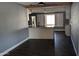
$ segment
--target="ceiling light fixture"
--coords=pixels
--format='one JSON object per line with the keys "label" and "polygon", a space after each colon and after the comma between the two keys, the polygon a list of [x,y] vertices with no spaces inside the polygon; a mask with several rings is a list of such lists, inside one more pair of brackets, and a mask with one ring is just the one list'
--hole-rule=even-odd
{"label": "ceiling light fixture", "polygon": [[45,3],[41,2],[39,2],[38,5],[45,5]]}

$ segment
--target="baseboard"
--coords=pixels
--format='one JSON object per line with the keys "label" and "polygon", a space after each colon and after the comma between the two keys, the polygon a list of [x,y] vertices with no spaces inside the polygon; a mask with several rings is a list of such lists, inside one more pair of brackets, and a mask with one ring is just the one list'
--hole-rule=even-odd
{"label": "baseboard", "polygon": [[54,39],[52,38],[27,38],[30,39]]}
{"label": "baseboard", "polygon": [[22,41],[8,49],[1,53],[0,52],[0,56],[3,56],[11,51],[23,43],[29,39],[27,37],[26,39]]}
{"label": "baseboard", "polygon": [[76,51],[75,45],[72,39],[71,39],[73,46],[74,50],[76,54],[77,57],[77,49]]}
{"label": "baseboard", "polygon": [[[48,39],[42,39],[38,38],[36,39],[35,37],[36,40],[40,40],[39,39],[42,40],[48,40]],[[30,38],[30,39],[34,39],[34,38]],[[50,40],[51,40],[50,38],[49,41]],[[53,40],[54,39],[52,39],[52,40]]]}

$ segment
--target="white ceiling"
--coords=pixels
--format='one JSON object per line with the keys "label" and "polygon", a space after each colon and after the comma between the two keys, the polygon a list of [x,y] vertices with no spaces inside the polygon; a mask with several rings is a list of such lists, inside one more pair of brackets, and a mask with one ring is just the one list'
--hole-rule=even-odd
{"label": "white ceiling", "polygon": [[40,2],[18,2],[18,4],[27,5],[32,5],[30,4],[35,5],[39,3]]}
{"label": "white ceiling", "polygon": [[[53,6],[57,5],[55,6],[60,5],[65,5],[66,4],[67,5],[71,3],[61,2],[44,2],[45,4],[49,6],[49,5]],[[34,5],[35,6],[36,5],[37,6],[39,2],[17,2],[17,3],[25,6],[30,5]]]}

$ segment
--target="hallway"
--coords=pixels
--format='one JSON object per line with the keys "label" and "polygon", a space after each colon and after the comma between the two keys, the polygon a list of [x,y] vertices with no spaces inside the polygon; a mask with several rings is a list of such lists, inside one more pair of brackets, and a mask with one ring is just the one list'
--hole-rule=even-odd
{"label": "hallway", "polygon": [[66,37],[64,32],[54,32],[54,39],[30,39],[21,45],[19,46],[15,49],[6,54],[5,56],[75,56],[75,52],[74,52],[72,44],[70,38],[68,38]]}

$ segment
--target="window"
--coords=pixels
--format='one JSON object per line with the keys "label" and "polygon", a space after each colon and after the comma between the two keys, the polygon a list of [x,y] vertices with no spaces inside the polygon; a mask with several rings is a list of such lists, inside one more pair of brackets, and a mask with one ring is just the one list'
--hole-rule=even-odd
{"label": "window", "polygon": [[55,25],[55,14],[49,14],[45,15],[45,27],[54,27]]}

